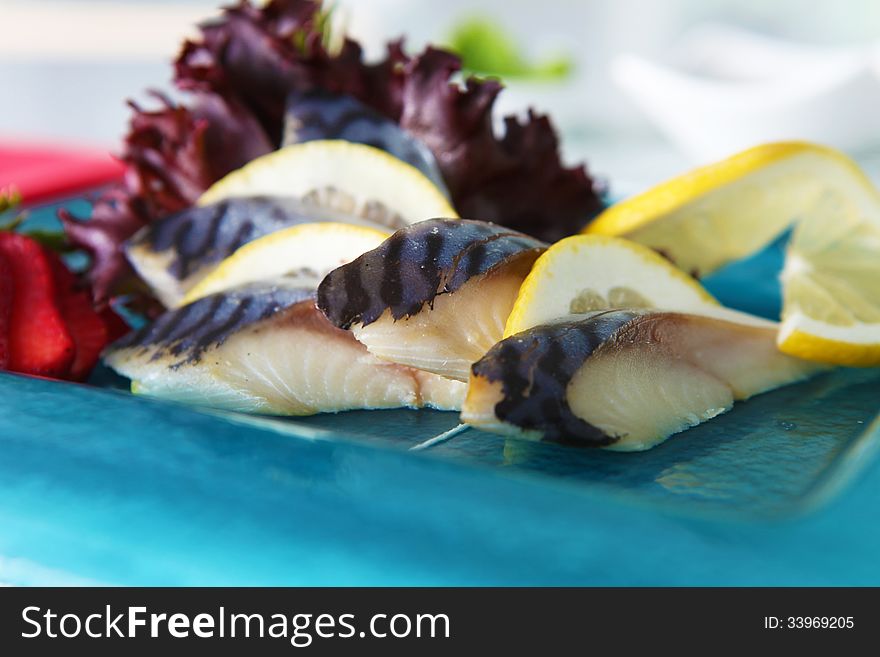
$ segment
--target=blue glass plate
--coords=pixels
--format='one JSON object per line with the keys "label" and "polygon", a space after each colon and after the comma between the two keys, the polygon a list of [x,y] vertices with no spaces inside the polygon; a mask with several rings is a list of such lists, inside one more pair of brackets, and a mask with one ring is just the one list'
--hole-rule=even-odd
{"label": "blue glass plate", "polygon": [[[880,370],[840,370],[738,404],[731,412],[677,436],[651,451],[635,454],[582,450],[502,438],[471,429],[441,438],[458,424],[456,414],[427,411],[352,412],[301,419],[263,418],[188,407],[130,396],[123,381],[100,369],[88,387],[2,374],[0,387],[0,583],[207,584],[880,584],[880,528],[876,511],[880,498],[880,461],[874,457],[880,437]],[[776,282],[784,239],[758,255],[714,275],[706,284],[724,303],[767,316],[778,314],[779,292]],[[34,216],[35,225],[52,220],[49,209]]]}

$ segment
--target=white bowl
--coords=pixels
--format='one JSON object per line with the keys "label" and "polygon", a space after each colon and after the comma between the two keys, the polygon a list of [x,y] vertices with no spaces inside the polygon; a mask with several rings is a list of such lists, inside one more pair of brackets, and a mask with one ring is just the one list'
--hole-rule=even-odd
{"label": "white bowl", "polygon": [[630,54],[620,56],[612,63],[612,78],[662,131],[686,153],[700,161],[717,159],[761,142],[793,139],[815,141],[855,154],[880,147],[880,49],[876,45],[848,48],[823,48],[799,45],[724,27],[704,26],[683,39],[679,52],[665,62],[655,62]]}

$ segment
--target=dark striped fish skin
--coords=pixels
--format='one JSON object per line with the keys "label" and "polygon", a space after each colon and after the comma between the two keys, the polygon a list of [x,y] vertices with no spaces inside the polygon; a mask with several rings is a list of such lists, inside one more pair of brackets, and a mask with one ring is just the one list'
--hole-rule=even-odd
{"label": "dark striped fish skin", "polygon": [[418,169],[428,178],[449,198],[449,194],[436,159],[430,149],[422,142],[405,131],[396,123],[352,97],[323,90],[316,90],[305,93],[291,94],[288,98],[285,114],[285,124],[282,146],[316,140],[337,139],[372,146],[386,152]]}
{"label": "dark striped fish skin", "polygon": [[144,352],[155,350],[150,359],[154,361],[167,357],[175,359],[172,368],[199,362],[206,351],[222,344],[231,336],[242,330],[303,302],[312,302],[315,293],[312,288],[290,287],[282,283],[263,282],[244,286],[201,298],[185,306],[168,311],[152,322],[118,340],[107,349],[107,354],[127,349],[134,349]]}
{"label": "dark striped fish skin", "polygon": [[246,243],[278,230],[303,223],[327,221],[351,221],[351,217],[305,203],[293,197],[254,196],[225,199],[214,204],[192,207],[152,223],[139,232],[126,245],[127,254],[137,268],[138,250],[156,253],[170,252],[167,271],[180,282],[208,265],[216,265]]}
{"label": "dark striped fish skin", "polygon": [[524,430],[541,432],[544,441],[600,448],[613,443],[617,440],[573,414],[568,404],[566,390],[573,376],[598,347],[613,337],[619,329],[643,313],[629,310],[611,310],[573,320],[539,326],[510,337],[500,342],[472,367],[472,375],[493,382],[501,382],[503,397],[495,406],[495,416],[500,420]]}
{"label": "dark striped fish skin", "polygon": [[328,274],[318,287],[317,305],[334,325],[346,329],[358,323],[366,326],[376,321],[388,309],[395,320],[414,315],[439,295],[455,292],[473,277],[488,274],[500,266],[520,257],[535,257],[548,247],[545,243],[523,234],[488,222],[454,219],[431,219],[400,229],[378,247]]}

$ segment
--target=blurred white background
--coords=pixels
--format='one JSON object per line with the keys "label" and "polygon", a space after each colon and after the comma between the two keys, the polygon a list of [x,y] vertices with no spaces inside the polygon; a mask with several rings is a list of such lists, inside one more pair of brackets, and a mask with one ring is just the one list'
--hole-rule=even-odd
{"label": "blurred white background", "polygon": [[[593,171],[610,179],[616,193],[630,193],[692,165],[762,138],[802,136],[832,142],[875,169],[880,131],[880,15],[878,0],[480,0],[336,0],[337,20],[365,45],[368,55],[379,56],[386,40],[405,34],[410,49],[447,39],[454,25],[469,16],[486,17],[505,29],[529,59],[564,53],[575,61],[574,73],[564,82],[510,82],[499,103],[505,112],[519,112],[530,106],[550,112],[565,137],[565,155],[571,161],[586,159]],[[193,23],[217,12],[215,1],[0,0],[0,139],[78,142],[117,148],[128,119],[125,98],[143,99],[144,88],[169,88],[172,61],[183,38],[193,33]],[[754,41],[753,34],[773,38],[769,41]]]}

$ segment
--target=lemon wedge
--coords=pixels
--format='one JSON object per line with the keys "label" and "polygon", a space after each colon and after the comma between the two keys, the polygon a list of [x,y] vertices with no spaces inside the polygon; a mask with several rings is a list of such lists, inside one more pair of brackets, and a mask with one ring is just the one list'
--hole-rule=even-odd
{"label": "lemon wedge", "polygon": [[339,140],[317,140],[285,147],[255,159],[216,182],[197,201],[201,206],[230,197],[251,196],[294,196],[316,206],[396,229],[421,220],[438,217],[456,218],[457,214],[441,190],[416,168],[375,147]]}
{"label": "lemon wedge", "polygon": [[618,308],[633,309],[652,308],[719,317],[730,317],[749,324],[769,325],[773,323],[723,307],[693,278],[650,249],[634,242],[618,238],[594,235],[579,235],[563,239],[553,245],[538,258],[522,285],[503,332],[506,337],[571,314]]}
{"label": "lemon wedge", "polygon": [[866,212],[852,199],[828,193],[796,226],[789,244],[782,276],[783,294],[783,313],[778,345],[783,352],[811,360],[841,365],[864,366],[880,365],[880,207],[875,207],[872,212]]}
{"label": "lemon wedge", "polygon": [[205,296],[257,281],[281,278],[293,279],[298,286],[316,288],[326,274],[381,244],[392,233],[370,227],[338,222],[323,222],[302,224],[277,231],[242,246],[226,259],[187,293],[180,305],[185,305]]}
{"label": "lemon wedge", "polygon": [[584,229],[586,233],[626,237],[665,254],[681,269],[698,276],[706,275],[726,264],[758,251],[813,209],[823,196],[830,194],[847,199],[851,210],[858,213],[875,212],[880,205],[880,196],[859,167],[844,155],[830,148],[803,142],[783,142],[761,145],[661,184],[641,194],[611,206]]}

